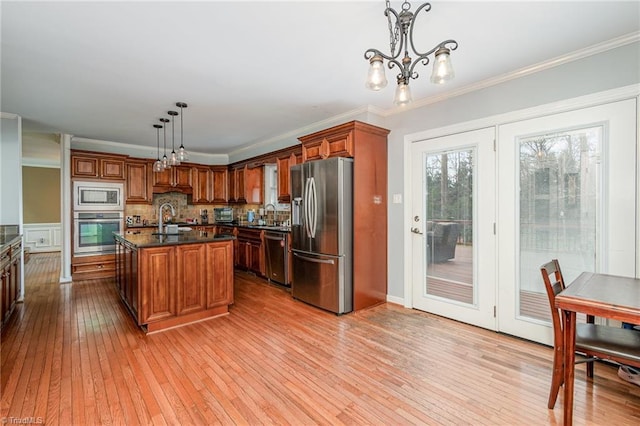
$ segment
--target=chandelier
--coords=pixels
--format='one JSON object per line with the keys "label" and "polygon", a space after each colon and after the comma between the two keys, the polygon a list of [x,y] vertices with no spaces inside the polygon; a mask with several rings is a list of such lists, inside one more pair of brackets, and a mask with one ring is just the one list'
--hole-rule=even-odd
{"label": "chandelier", "polygon": [[[180,114],[176,111],[168,111],[167,113],[171,118],[171,120],[167,118],[161,118],[158,120],[164,124],[161,125],[155,124],[152,126],[156,129],[157,137],[157,151],[158,157],[153,167],[153,172],[161,172],[174,166],[178,165],[183,161],[188,160],[188,154],[184,147],[183,132],[183,109],[187,107],[187,104],[183,102],[177,102],[175,105],[180,108]],[[171,144],[172,151],[169,159],[167,158],[166,147],[166,127],[170,120],[172,127],[172,138]],[[180,147],[178,153],[175,152],[175,122],[174,120],[177,115],[180,115]],[[159,129],[163,129],[164,149],[164,154],[161,161],[159,154]]]}
{"label": "chandelier", "polygon": [[[400,71],[397,76],[397,86],[394,101],[395,105],[405,105],[410,103],[412,99],[409,87],[409,79],[417,79],[419,74],[413,70],[420,61],[425,66],[430,62],[429,55],[435,52],[435,57],[431,82],[441,84],[453,78],[454,74],[450,59],[450,52],[458,48],[458,43],[454,40],[448,40],[444,41],[425,53],[421,53],[416,49],[413,38],[414,25],[416,16],[422,11],[428,12],[431,8],[430,3],[425,3],[418,7],[414,15],[410,10],[411,6],[409,2],[405,0],[399,13],[391,7],[390,1],[386,0],[386,8],[384,13],[388,20],[390,43],[390,54],[386,55],[379,50],[371,48],[365,51],[364,57],[371,62],[366,83],[367,88],[377,91],[387,86],[387,81],[384,69],[384,60],[387,59],[389,70],[398,67]],[[414,61],[409,55],[409,46],[416,57]],[[402,52],[404,56],[400,59]]]}

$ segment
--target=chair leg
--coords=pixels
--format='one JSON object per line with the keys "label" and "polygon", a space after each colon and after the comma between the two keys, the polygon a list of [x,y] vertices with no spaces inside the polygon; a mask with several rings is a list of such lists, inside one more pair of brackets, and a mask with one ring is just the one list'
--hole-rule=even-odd
{"label": "chair leg", "polygon": [[563,354],[563,353],[560,349],[554,348],[553,372],[551,385],[548,402],[548,408],[553,409],[558,396],[559,390],[562,385],[564,381]]}
{"label": "chair leg", "polygon": [[594,360],[590,360],[589,362],[588,360],[586,367],[587,377],[589,378],[593,378],[594,376],[594,366],[595,362]]}

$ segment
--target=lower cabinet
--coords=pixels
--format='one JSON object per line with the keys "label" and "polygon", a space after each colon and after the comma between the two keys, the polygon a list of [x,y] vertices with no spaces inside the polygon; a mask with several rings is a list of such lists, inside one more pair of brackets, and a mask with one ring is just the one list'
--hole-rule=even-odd
{"label": "lower cabinet", "polygon": [[6,324],[12,316],[22,291],[21,287],[22,283],[22,264],[21,260],[23,251],[22,240],[21,236],[1,248],[0,252],[0,282],[2,294],[2,299],[0,319],[0,325]]}
{"label": "lower cabinet", "polygon": [[91,279],[112,277],[116,268],[115,259],[115,254],[104,254],[106,255],[84,256],[73,256],[71,265],[72,279],[74,280],[82,280]]}
{"label": "lower cabinet", "polygon": [[233,249],[232,240],[208,243],[188,244],[137,248],[123,239],[117,239],[116,285],[118,292],[140,326],[144,326],[148,332],[155,331],[204,319],[226,313],[229,305],[233,303]]}
{"label": "lower cabinet", "polygon": [[263,233],[261,230],[242,228],[238,228],[237,233],[237,242],[238,246],[237,261],[237,267],[248,270],[265,277],[266,272],[263,245],[262,241]]}

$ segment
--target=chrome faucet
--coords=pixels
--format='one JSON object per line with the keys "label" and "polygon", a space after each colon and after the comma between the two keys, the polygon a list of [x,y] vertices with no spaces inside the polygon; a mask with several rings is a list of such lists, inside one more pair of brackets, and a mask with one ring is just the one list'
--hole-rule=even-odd
{"label": "chrome faucet", "polygon": [[[270,204],[266,204],[264,208],[265,215],[265,219],[266,219],[269,208],[270,205],[273,209],[274,213],[274,223],[275,225],[276,217],[276,208],[274,204],[268,203]],[[268,220],[267,222],[264,223],[268,223]]]}
{"label": "chrome faucet", "polygon": [[162,213],[164,208],[167,206],[171,208],[171,212],[172,216],[176,216],[175,208],[169,203],[165,203],[161,205],[160,205],[158,213],[158,233],[162,234],[163,232],[163,218]]}

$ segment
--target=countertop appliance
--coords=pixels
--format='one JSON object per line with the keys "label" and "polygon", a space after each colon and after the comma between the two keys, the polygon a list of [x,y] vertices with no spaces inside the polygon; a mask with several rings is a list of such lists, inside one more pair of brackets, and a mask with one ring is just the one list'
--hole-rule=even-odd
{"label": "countertop appliance", "polygon": [[269,280],[286,286],[290,286],[288,253],[289,241],[289,232],[269,230],[264,232],[267,276]]}
{"label": "countertop appliance", "polygon": [[74,212],[81,211],[124,211],[124,183],[110,182],[80,181],[74,181],[73,188]]}
{"label": "countertop appliance", "polygon": [[291,167],[292,225],[293,278],[292,283],[292,296],[297,299],[337,314],[349,313],[353,310],[352,266],[353,262],[353,159],[337,157],[328,159],[308,162]]}
{"label": "countertop appliance", "polygon": [[230,207],[221,207],[217,208],[214,208],[214,218],[216,223],[231,223],[233,220],[233,209]]}

